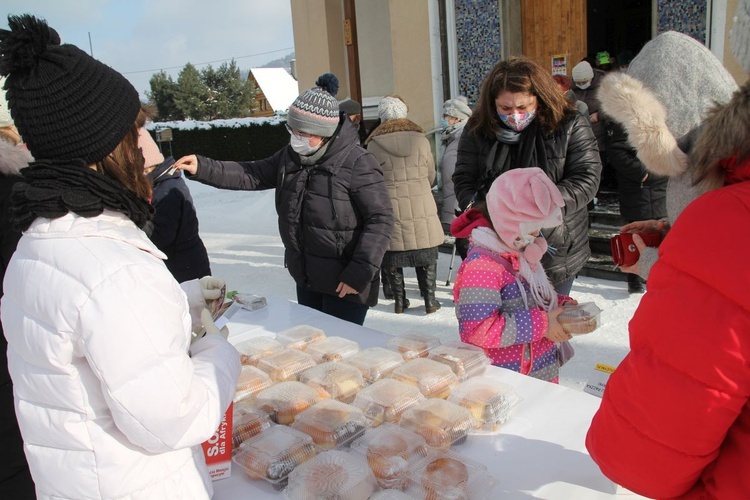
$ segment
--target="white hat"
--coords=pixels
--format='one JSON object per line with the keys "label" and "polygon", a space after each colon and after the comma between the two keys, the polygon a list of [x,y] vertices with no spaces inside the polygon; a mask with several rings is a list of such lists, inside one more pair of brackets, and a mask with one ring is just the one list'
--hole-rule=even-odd
{"label": "white hat", "polygon": [[581,82],[585,81],[592,80],[594,75],[593,69],[589,63],[585,61],[582,61],[575,66],[572,71],[572,78],[574,82]]}
{"label": "white hat", "polygon": [[5,78],[0,78],[0,128],[6,127],[15,125],[10,114],[7,99],[6,101],[5,91],[3,88]]}
{"label": "white hat", "polygon": [[443,105],[443,115],[449,116],[463,120],[468,119],[472,114],[472,109],[468,106],[466,97],[463,96],[459,96],[453,99],[446,100]]}
{"label": "white hat", "polygon": [[396,97],[386,96],[380,102],[378,106],[378,113],[381,120],[383,122],[394,119],[402,119],[407,117],[408,108],[402,100]]}

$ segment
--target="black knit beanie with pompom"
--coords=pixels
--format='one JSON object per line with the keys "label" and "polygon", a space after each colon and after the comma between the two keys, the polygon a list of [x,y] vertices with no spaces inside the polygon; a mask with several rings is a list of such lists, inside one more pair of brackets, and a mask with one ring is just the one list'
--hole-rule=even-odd
{"label": "black knit beanie with pompom", "polygon": [[75,46],[61,43],[59,35],[45,21],[30,15],[8,16],[8,30],[0,30],[0,75],[7,77],[4,86],[10,112],[16,126],[35,159],[63,160],[82,159],[87,165],[101,160],[114,150],[133,126],[140,108],[138,92],[121,74],[90,56]]}

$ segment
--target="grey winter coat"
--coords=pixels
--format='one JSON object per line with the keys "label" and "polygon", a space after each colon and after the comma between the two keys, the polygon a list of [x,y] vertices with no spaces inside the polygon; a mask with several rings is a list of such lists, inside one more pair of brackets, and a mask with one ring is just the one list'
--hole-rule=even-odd
{"label": "grey winter coat", "polygon": [[440,218],[443,223],[449,224],[455,219],[456,203],[456,198],[452,176],[455,170],[457,155],[459,141],[465,127],[466,121],[461,121],[456,124],[453,129],[443,140],[445,148],[440,164],[440,168],[442,181],[442,190],[443,200]]}
{"label": "grey winter coat", "polygon": [[316,165],[302,166],[298,155],[288,145],[267,159],[244,162],[218,161],[199,156],[199,168],[193,179],[220,188],[240,190],[257,190],[276,189],[276,205],[280,235],[285,247],[285,264],[298,286],[333,296],[340,281],[357,290],[358,294],[345,295],[346,300],[370,306],[376,305],[379,285],[379,269],[393,230],[393,213],[381,167],[372,155],[359,146],[359,136],[353,123],[343,115],[338,128],[329,141],[326,152]]}
{"label": "grey winter coat", "polygon": [[563,224],[551,230],[545,230],[544,235],[553,251],[547,253],[541,262],[553,284],[558,284],[576,275],[591,256],[588,241],[588,203],[592,201],[598,189],[602,168],[596,140],[587,119],[576,111],[572,112],[552,135],[545,135],[535,126],[531,125],[521,133],[520,144],[511,146],[479,135],[467,127],[459,142],[456,168],[453,178],[457,199],[461,208],[465,208],[476,192],[482,201],[492,180],[502,173],[495,164],[502,153],[502,148],[523,148],[526,141],[534,141],[535,158],[536,164],[513,165],[513,168],[540,167],[558,187],[565,202],[563,210]]}
{"label": "grey winter coat", "polygon": [[436,179],[436,170],[431,148],[422,128],[407,119],[393,119],[385,122],[373,131],[367,142],[368,151],[372,153],[382,167],[385,180],[393,208],[395,224],[388,251],[395,252],[416,250],[436,247],[444,242],[445,236],[437,212],[437,206],[431,188]]}

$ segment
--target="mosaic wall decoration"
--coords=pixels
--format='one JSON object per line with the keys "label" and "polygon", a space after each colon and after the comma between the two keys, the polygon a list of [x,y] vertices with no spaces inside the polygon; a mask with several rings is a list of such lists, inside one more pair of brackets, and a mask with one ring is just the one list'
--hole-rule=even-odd
{"label": "mosaic wall decoration", "polygon": [[707,0],[657,0],[657,27],[658,33],[672,30],[686,34],[705,44],[706,40]]}
{"label": "mosaic wall decoration", "polygon": [[455,0],[455,12],[457,43],[457,62],[459,89],[461,94],[467,96],[472,107],[477,101],[482,81],[490,70],[501,58],[501,34],[499,4],[498,0]]}

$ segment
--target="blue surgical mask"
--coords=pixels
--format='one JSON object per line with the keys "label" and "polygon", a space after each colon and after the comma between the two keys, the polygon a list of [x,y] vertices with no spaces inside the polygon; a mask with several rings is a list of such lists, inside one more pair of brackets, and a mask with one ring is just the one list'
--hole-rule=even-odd
{"label": "blue surgical mask", "polygon": [[449,126],[449,125],[446,119],[442,119],[440,122],[439,127],[440,125],[440,129],[444,130],[448,128]]}
{"label": "blue surgical mask", "polygon": [[500,119],[504,125],[513,130],[519,132],[526,128],[533,120],[536,114],[536,110],[535,109],[527,113],[502,114],[498,113]]}

